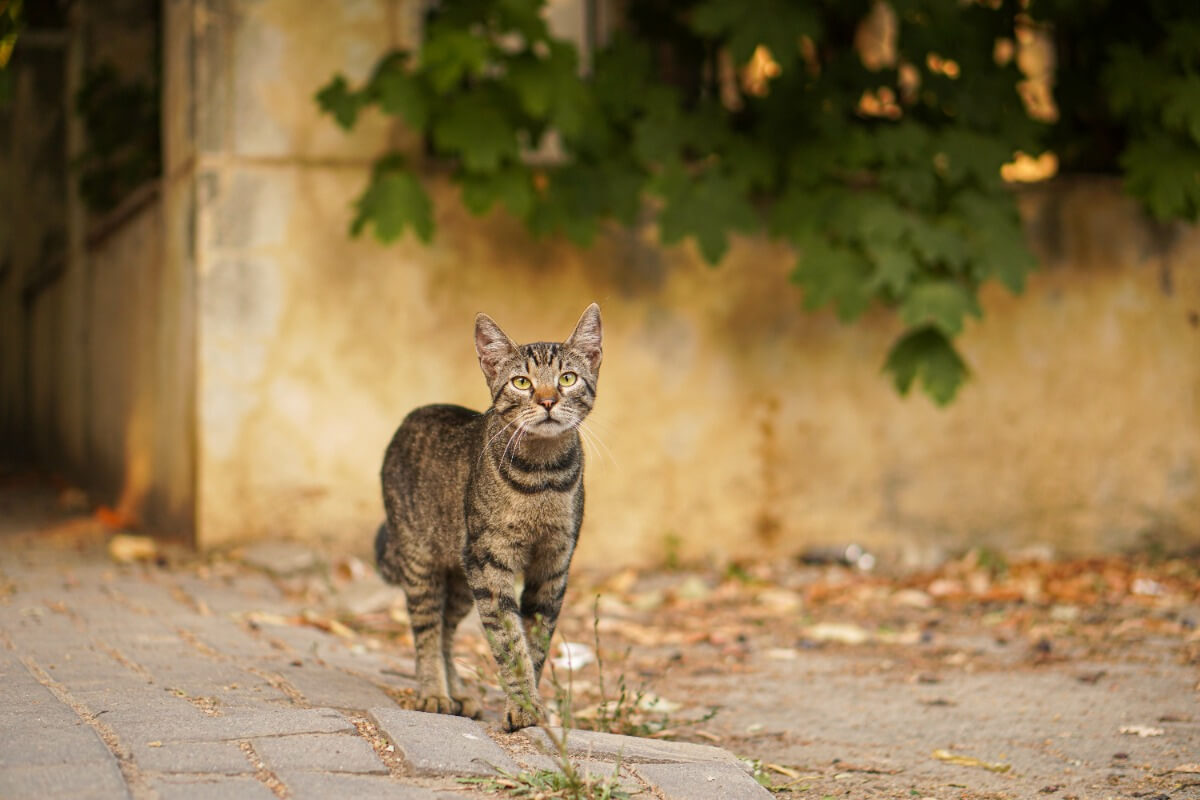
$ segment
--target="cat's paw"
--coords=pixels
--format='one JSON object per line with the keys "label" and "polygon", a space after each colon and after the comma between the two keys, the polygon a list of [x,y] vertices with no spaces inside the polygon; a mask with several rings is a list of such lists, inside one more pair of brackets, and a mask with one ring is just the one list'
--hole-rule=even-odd
{"label": "cat's paw", "polygon": [[458,708],[455,713],[468,718],[475,719],[479,719],[482,714],[482,708],[479,702],[475,698],[464,695],[452,697]]}
{"label": "cat's paw", "polygon": [[452,714],[458,714],[461,708],[461,704],[457,701],[449,697],[442,695],[424,695],[418,697],[416,703],[416,710],[429,713]]}
{"label": "cat's paw", "polygon": [[540,703],[532,704],[527,702],[518,704],[509,699],[506,705],[504,720],[504,727],[507,732],[513,732],[528,727],[540,725],[546,720],[547,715],[545,709]]}

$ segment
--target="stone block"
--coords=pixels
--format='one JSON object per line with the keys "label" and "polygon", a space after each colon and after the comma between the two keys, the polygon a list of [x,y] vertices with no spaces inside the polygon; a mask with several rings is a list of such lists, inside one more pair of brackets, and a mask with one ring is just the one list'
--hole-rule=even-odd
{"label": "stone block", "polygon": [[405,784],[395,778],[372,775],[328,774],[298,771],[285,771],[277,774],[289,789],[293,800],[325,800],[329,798],[353,798],[357,800],[436,800],[449,797],[424,787]]}
{"label": "stone block", "polygon": [[[723,749],[705,745],[649,739],[583,730],[572,729],[567,732],[567,748],[570,756],[607,760],[614,760],[618,758],[627,763],[677,763],[694,762],[725,763],[744,770],[739,759]],[[558,751],[544,728],[526,728],[522,733],[542,752],[552,754]],[[562,735],[562,728],[549,728],[550,732],[557,737]]]}
{"label": "stone block", "polygon": [[205,775],[201,776],[164,776],[153,779],[151,783],[161,800],[228,800],[233,797],[239,800],[276,800],[275,794],[264,784],[252,777]]}
{"label": "stone block", "polygon": [[318,770],[328,772],[353,773],[387,773],[387,768],[380,760],[368,742],[359,736],[346,734],[301,734],[293,736],[285,736],[257,739],[253,741],[254,749],[272,770]]}
{"label": "stone block", "polygon": [[253,772],[250,762],[236,743],[229,741],[207,742],[198,741],[180,742],[175,741],[151,742],[138,740],[127,743],[135,763],[143,771],[170,773],[190,773],[214,775],[230,775]]}
{"label": "stone block", "polygon": [[647,763],[630,765],[630,769],[655,789],[658,796],[666,800],[751,800],[757,798],[770,799],[772,795],[740,767],[722,762],[693,762],[689,763]]}
{"label": "stone block", "polygon": [[485,732],[476,721],[461,717],[404,710],[393,708],[372,708],[368,714],[394,745],[415,775],[489,776],[497,774],[497,770],[512,772],[519,771],[519,767]]}
{"label": "stone block", "polygon": [[391,698],[368,680],[339,670],[310,664],[300,667],[289,665],[278,667],[278,672],[314,705],[359,710],[388,705],[392,702]]}
{"label": "stone block", "polygon": [[334,709],[267,709],[235,709],[221,716],[207,716],[199,714],[193,719],[185,720],[176,719],[147,721],[139,724],[130,723],[117,730],[124,737],[149,741],[221,741],[307,733],[355,732],[355,727],[342,715]]}
{"label": "stone block", "polygon": [[130,795],[114,758],[105,762],[69,763],[49,765],[0,766],[0,798],[37,798],[41,800],[127,800]]}

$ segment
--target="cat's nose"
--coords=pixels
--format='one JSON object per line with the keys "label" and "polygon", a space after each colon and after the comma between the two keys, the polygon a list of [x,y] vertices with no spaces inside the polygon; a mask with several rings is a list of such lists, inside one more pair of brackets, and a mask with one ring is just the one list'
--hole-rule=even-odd
{"label": "cat's nose", "polygon": [[546,397],[548,398],[539,399],[538,403],[549,411],[557,403],[557,399],[553,397]]}

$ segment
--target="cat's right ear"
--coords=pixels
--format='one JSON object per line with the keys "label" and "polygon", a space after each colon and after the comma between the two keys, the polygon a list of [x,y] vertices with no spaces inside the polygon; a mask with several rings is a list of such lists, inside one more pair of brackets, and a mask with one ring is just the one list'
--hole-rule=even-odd
{"label": "cat's right ear", "polygon": [[496,379],[501,364],[516,353],[517,347],[488,315],[481,313],[476,316],[475,327],[475,345],[481,368],[489,384]]}

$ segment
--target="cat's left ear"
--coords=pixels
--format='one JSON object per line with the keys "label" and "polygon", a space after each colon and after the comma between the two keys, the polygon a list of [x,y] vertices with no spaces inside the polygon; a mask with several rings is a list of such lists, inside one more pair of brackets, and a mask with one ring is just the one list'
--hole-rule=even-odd
{"label": "cat's left ear", "polygon": [[574,331],[564,344],[584,357],[588,362],[592,371],[597,371],[601,363],[602,357],[602,329],[600,311],[597,303],[592,303],[583,313]]}
{"label": "cat's left ear", "polygon": [[517,347],[488,315],[481,313],[477,315],[475,326],[475,345],[481,368],[489,384],[497,378],[501,364],[516,354]]}

